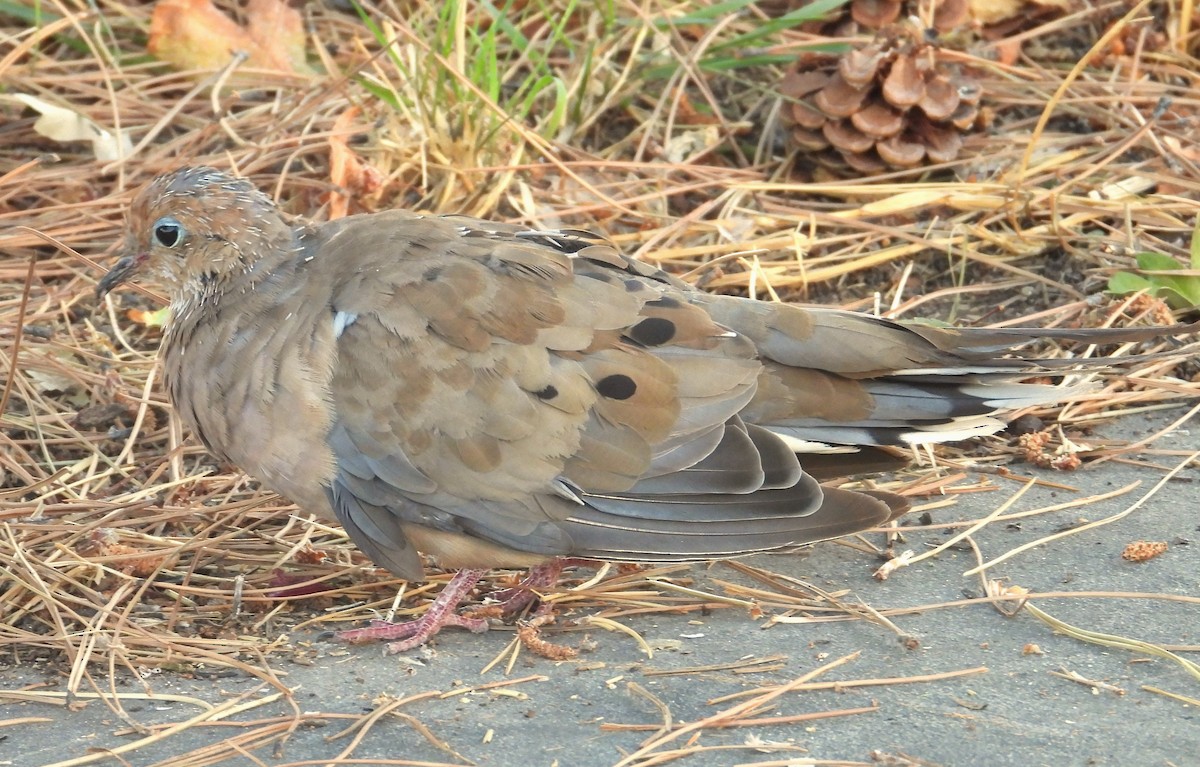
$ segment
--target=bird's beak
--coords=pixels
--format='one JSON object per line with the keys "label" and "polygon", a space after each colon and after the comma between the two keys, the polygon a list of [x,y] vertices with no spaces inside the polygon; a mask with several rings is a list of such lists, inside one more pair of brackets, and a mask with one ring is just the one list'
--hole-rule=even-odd
{"label": "bird's beak", "polygon": [[97,284],[96,289],[97,300],[101,300],[112,290],[127,281],[139,268],[146,259],[146,255],[136,255],[121,258]]}

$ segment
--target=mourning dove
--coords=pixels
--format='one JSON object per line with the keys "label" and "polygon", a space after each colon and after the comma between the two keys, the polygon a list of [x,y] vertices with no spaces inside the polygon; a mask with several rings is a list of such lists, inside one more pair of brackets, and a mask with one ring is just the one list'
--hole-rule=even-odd
{"label": "mourning dove", "polygon": [[160,278],[170,290],[171,317],[161,350],[170,398],[184,421],[215,456],[237,465],[307,511],[334,516],[370,559],[406,580],[424,578],[419,551],[460,572],[420,620],[345,633],[348,639],[393,638],[392,651],[416,647],[447,624],[481,631],[487,624],[453,611],[489,567],[533,568],[527,586],[551,584],[564,558],[649,562],[731,558],[849,534],[893,520],[909,507],[900,496],[823,488],[814,477],[867,469],[890,456],[870,449],[854,458],[847,446],[902,446],[961,439],[1002,429],[996,413],[1063,398],[1064,389],[1018,381],[1055,364],[1006,356],[1012,348],[1040,335],[1089,340],[1134,340],[1180,331],[1181,327],[1110,331],[940,329],[858,314],[707,294],[654,267],[626,258],[604,239],[582,231],[540,231],[459,216],[435,216],[395,210],[316,224],[292,223],[250,182],[200,166],[161,175],[138,194],[129,212],[126,254],[99,283],[99,296],[145,269]]}

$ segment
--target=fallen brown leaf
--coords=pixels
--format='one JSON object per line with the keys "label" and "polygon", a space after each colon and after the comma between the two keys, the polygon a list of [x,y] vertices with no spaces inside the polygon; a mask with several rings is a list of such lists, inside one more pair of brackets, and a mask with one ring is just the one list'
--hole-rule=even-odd
{"label": "fallen brown leaf", "polygon": [[280,0],[250,0],[246,8],[247,27],[242,27],[214,6],[210,0],[160,0],[152,14],[148,49],[151,54],[181,69],[213,70],[224,67],[236,52],[247,53],[249,66],[288,73],[312,75],[313,71],[306,63],[304,30],[300,14]]}

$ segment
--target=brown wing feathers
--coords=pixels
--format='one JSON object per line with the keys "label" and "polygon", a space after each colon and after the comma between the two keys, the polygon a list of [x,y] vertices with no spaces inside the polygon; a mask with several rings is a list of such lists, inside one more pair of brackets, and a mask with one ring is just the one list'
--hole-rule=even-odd
{"label": "brown wing feathers", "polygon": [[[513,520],[552,517],[570,541],[554,553],[630,560],[641,548],[647,556],[690,559],[774,548],[810,539],[808,516],[822,510],[823,492],[803,471],[795,453],[776,436],[739,418],[759,387],[762,367],[753,341],[715,321],[704,306],[690,302],[675,281],[624,259],[608,246],[569,238],[515,233],[458,218],[433,219],[434,236],[415,226],[401,236],[426,242],[398,242],[393,230],[388,245],[409,260],[381,275],[400,306],[338,305],[358,317],[340,341],[346,353],[333,392],[351,389],[363,366],[382,364],[371,343],[360,351],[356,340],[376,322],[389,329],[403,323],[411,306],[427,317],[429,334],[401,377],[444,380],[443,388],[458,389],[457,403],[426,395],[423,409],[437,401],[435,414],[405,412],[397,443],[405,446],[406,465],[379,468],[406,481],[413,468],[434,480],[438,491],[420,495],[398,486],[401,497],[380,504],[382,473],[357,479],[373,483],[368,501],[388,513],[451,530],[465,530],[518,547],[528,547]],[[857,528],[876,524],[891,515],[886,503],[857,500],[845,524]],[[563,481],[583,504],[556,499],[547,508],[529,498],[548,498],[552,481]],[[350,434],[372,427],[348,412],[343,426]],[[337,245],[354,239],[334,237],[324,257],[342,256]],[[496,413],[527,428],[496,429]],[[843,504],[829,502],[823,513],[840,517]],[[413,426],[436,422],[436,432],[424,436]],[[421,513],[410,501],[441,510]],[[381,398],[404,396],[384,388]]]}

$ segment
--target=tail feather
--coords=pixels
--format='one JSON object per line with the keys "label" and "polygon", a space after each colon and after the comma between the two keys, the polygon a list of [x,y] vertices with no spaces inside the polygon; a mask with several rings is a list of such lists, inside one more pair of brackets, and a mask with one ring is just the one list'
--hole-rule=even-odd
{"label": "tail feather", "polygon": [[760,491],[750,496],[720,496],[652,498],[586,496],[586,507],[563,524],[573,542],[573,552],[579,556],[605,560],[634,561],[687,561],[734,557],[754,553],[784,549],[841,536],[883,524],[908,510],[907,500],[890,493],[863,493],[819,486],[808,476],[794,489]]}

